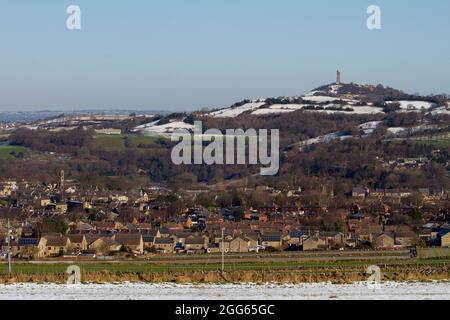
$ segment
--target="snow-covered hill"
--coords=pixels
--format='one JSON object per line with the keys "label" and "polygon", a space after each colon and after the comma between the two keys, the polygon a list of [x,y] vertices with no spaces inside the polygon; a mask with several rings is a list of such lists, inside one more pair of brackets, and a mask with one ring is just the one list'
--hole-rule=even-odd
{"label": "snow-covered hill", "polygon": [[[434,114],[449,114],[449,107],[439,107],[429,98],[411,95],[388,87],[356,84],[331,84],[319,87],[301,96],[270,98],[255,100],[246,100],[237,103],[230,107],[200,114],[204,117],[209,117],[219,119],[231,119],[245,116],[264,117],[292,113],[299,111],[316,113],[354,115],[369,115],[382,114],[386,112],[397,112],[401,113],[412,112],[424,112]],[[179,128],[192,130],[193,126],[184,122],[184,120],[178,117],[172,119],[167,123],[161,125],[157,120],[135,128],[135,130],[150,134],[168,134]],[[375,128],[360,128],[367,134]],[[331,135],[317,138],[319,140],[335,138]],[[390,128],[390,132],[401,131],[401,128]],[[369,122],[369,126],[374,124]]]}
{"label": "snow-covered hill", "polygon": [[[332,84],[323,86],[315,89],[301,96],[289,97],[269,98],[235,105],[235,106],[212,112],[205,115],[217,118],[234,118],[246,114],[257,116],[264,116],[295,112],[301,110],[308,112],[314,112],[331,114],[336,113],[346,114],[350,115],[355,114],[376,114],[385,112],[384,107],[391,105],[398,108],[397,112],[427,112],[432,111],[437,107],[434,103],[423,100],[417,100],[412,96],[391,88],[386,88],[380,85],[379,86],[355,84]],[[448,110],[443,110],[439,113],[446,113]]]}

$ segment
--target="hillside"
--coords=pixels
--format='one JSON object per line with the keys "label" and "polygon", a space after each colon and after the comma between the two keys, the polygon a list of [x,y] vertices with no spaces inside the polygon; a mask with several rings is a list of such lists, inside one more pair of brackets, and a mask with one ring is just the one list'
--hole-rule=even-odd
{"label": "hillside", "polygon": [[407,94],[402,91],[380,85],[375,86],[373,85],[364,85],[352,83],[347,84],[343,83],[338,85],[334,84],[325,85],[317,88],[308,94],[311,95],[315,95],[334,96],[342,98],[354,99],[374,103],[392,100],[409,100],[415,98],[411,95]]}
{"label": "hillside", "polygon": [[448,107],[448,102],[443,98],[439,96],[431,96],[427,97],[411,95],[399,90],[379,85],[366,85],[351,83],[343,83],[341,84],[330,84],[319,87],[301,96],[270,98],[262,99],[254,101],[246,100],[235,104],[231,107],[210,112],[204,115],[215,118],[235,118],[243,115],[264,116],[275,114],[291,113],[300,110],[311,112],[334,114],[338,113],[350,115],[367,115],[384,114],[390,112],[418,112],[449,113]]}

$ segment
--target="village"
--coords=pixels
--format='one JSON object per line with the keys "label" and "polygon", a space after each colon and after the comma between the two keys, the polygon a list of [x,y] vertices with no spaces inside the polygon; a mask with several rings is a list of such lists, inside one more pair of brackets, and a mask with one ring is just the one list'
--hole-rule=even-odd
{"label": "village", "polygon": [[[252,192],[273,200],[273,206],[251,207],[235,204],[205,207],[199,204],[203,194],[211,195],[211,190],[178,190],[177,197],[189,200],[190,206],[179,206],[175,208],[169,201],[172,190],[160,185],[117,194],[103,190],[83,189],[76,181],[64,180],[64,172],[61,172],[61,181],[54,185],[38,185],[23,181],[4,181],[0,183],[0,238],[1,258],[6,259],[9,249],[13,259],[31,260],[74,258],[95,259],[132,259],[145,256],[175,254],[265,253],[303,251],[308,252],[323,251],[372,250],[376,251],[412,249],[418,247],[450,247],[450,189],[433,194],[429,189],[409,190],[372,190],[362,187],[355,187],[347,193],[349,208],[335,208],[306,200],[309,191],[300,188],[289,190],[277,190],[268,186],[259,186],[251,190],[247,189],[233,190],[235,194]],[[415,206],[410,203],[412,198],[421,196],[422,206]],[[286,199],[282,205],[275,204],[280,197]]]}

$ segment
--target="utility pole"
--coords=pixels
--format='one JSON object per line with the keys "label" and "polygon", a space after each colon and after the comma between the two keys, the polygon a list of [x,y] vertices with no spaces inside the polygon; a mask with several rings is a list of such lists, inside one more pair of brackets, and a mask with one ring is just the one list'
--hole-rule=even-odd
{"label": "utility pole", "polygon": [[223,274],[225,270],[224,259],[224,229],[226,228],[222,228],[222,251],[221,249],[222,253],[222,272]]}
{"label": "utility pole", "polygon": [[65,174],[64,170],[61,170],[60,175],[60,191],[61,197],[60,202],[65,202]]}
{"label": "utility pole", "polygon": [[11,237],[12,231],[11,233],[10,222],[8,218],[7,228],[8,230],[7,235],[7,239],[8,253],[7,251],[8,259],[8,270],[10,277],[12,274],[12,270],[11,253]]}

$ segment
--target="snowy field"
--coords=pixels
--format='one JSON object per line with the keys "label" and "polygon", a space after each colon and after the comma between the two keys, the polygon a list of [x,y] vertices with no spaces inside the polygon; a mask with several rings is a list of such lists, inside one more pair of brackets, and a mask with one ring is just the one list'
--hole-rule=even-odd
{"label": "snowy field", "polygon": [[162,134],[167,133],[172,133],[177,130],[180,129],[193,130],[194,126],[190,124],[182,122],[183,121],[177,121],[169,123],[162,125],[156,125],[147,127],[143,129],[143,132],[146,133]]}
{"label": "snowy field", "polygon": [[252,102],[245,104],[245,105],[234,108],[230,108],[224,109],[210,113],[211,116],[217,118],[234,118],[246,112],[252,111],[257,109],[264,105],[266,103],[264,102]]}
{"label": "snowy field", "polygon": [[400,107],[400,108],[403,112],[412,111],[417,111],[430,110],[434,104],[430,102],[418,101],[386,101],[387,104],[395,103],[399,103]]}
{"label": "snowy field", "polygon": [[181,300],[262,300],[266,299],[273,300],[395,300],[436,300],[441,299],[450,300],[450,282],[438,282],[436,283],[382,283],[379,288],[369,288],[366,283],[360,283],[349,285],[315,284],[291,285],[278,285],[274,284],[258,285],[247,284],[237,285],[187,285],[165,284],[131,284],[83,285],[27,284],[0,285],[0,300],[18,299],[31,300],[114,300],[170,300],[174,299]]}

